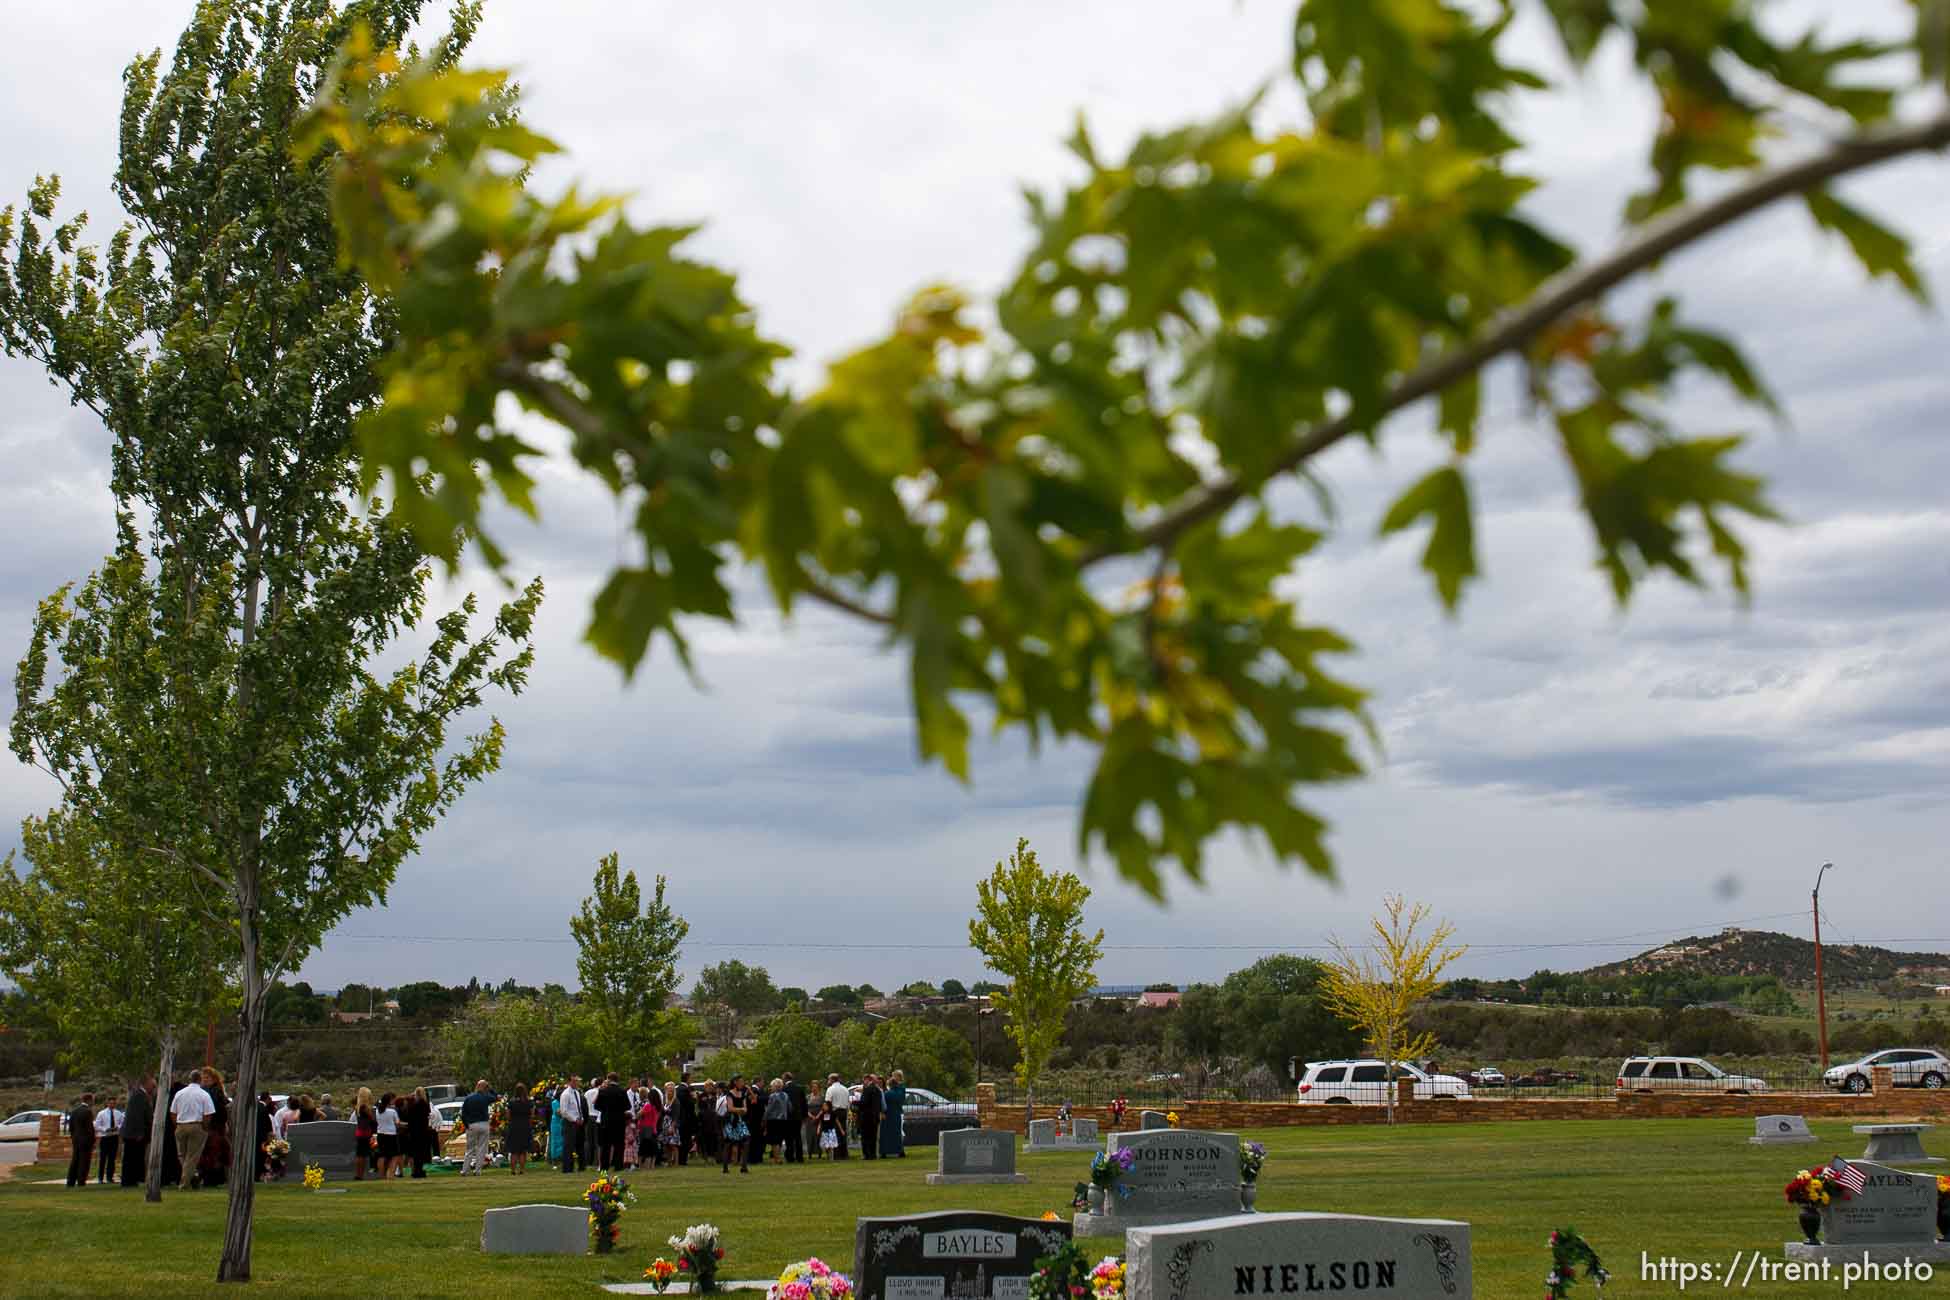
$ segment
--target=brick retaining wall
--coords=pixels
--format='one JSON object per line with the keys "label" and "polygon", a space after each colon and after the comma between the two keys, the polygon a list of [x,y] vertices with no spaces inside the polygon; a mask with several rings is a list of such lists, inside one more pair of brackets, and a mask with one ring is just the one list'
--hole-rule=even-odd
{"label": "brick retaining wall", "polygon": [[[1782,1113],[1859,1121],[1934,1122],[1950,1121],[1950,1090],[1895,1089],[1882,1077],[1873,1091],[1863,1094],[1772,1093],[1751,1095],[1691,1093],[1619,1093],[1611,1096],[1580,1098],[1476,1097],[1470,1100],[1403,1101],[1395,1108],[1398,1122],[1423,1123],[1649,1118],[1737,1118]],[[1176,1104],[1181,1127],[1221,1131],[1277,1127],[1386,1123],[1386,1108],[1373,1105],[1302,1105],[1296,1102],[1192,1101]],[[997,1103],[993,1084],[976,1087],[980,1126],[1026,1134],[1025,1106]],[[1097,1119],[1103,1131],[1110,1131],[1109,1109],[1099,1106],[1072,1106],[1075,1118]],[[1137,1107],[1124,1116],[1127,1129],[1138,1125]],[[1038,1116],[1055,1117],[1056,1105],[1043,1105]]]}

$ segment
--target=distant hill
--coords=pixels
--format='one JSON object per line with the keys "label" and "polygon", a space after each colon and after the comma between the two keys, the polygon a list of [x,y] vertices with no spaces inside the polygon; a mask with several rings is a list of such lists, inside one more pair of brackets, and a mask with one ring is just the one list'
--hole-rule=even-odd
{"label": "distant hill", "polygon": [[[1580,973],[1592,979],[1664,972],[1719,976],[1773,976],[1786,983],[1811,983],[1814,967],[1813,941],[1775,932],[1731,928],[1716,935],[1681,938],[1622,961],[1596,966]],[[1936,984],[1950,981],[1950,954],[1935,952],[1899,952],[1871,945],[1823,943],[1824,981],[1832,986],[1865,985],[1888,981]]]}

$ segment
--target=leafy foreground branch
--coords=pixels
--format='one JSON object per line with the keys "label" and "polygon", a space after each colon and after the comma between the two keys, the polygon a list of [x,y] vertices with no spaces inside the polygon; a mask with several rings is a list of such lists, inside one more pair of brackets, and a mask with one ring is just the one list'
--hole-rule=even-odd
{"label": "leafy foreground branch", "polygon": [[[1543,3],[1573,66],[1606,41],[1624,43],[1665,109],[1648,148],[1650,185],[1627,206],[1636,235],[1585,266],[1522,206],[1539,181],[1515,171],[1514,99],[1552,86],[1503,56],[1516,5],[1308,0],[1297,10],[1291,62],[1307,103],[1304,121],[1266,125],[1257,105],[1138,141],[1123,158],[1105,158],[1082,127],[1071,142],[1085,176],[1064,194],[1031,199],[1032,248],[979,329],[954,289],[923,290],[884,339],[834,363],[815,391],[786,393],[774,369],[786,349],[763,335],[729,274],[681,255],[689,227],[634,227],[611,198],[531,193],[525,169],[556,146],[509,115],[513,95],[503,74],[405,64],[370,39],[353,44],[296,145],[332,157],[340,246],[396,311],[401,337],[360,435],[367,487],[384,477],[423,544],[452,563],[467,535],[498,565],[505,557],[481,521],[490,496],[533,513],[532,449],[501,418],[503,393],[569,431],[571,455],[631,506],[642,557],[615,570],[595,602],[588,638],[629,672],[661,635],[688,667],[684,616],[734,620],[727,569],[760,566],[783,612],[805,597],[869,622],[906,651],[920,753],[966,779],[970,710],[1029,736],[1079,739],[1100,751],[1080,815],[1081,850],[1106,849],[1126,877],[1160,895],[1170,863],[1197,879],[1206,843],[1228,825],[1256,832],[1280,859],[1331,871],[1324,824],[1296,799],[1305,786],[1357,777],[1365,697],[1327,666],[1352,646],[1338,631],[1305,621],[1286,583],[1332,522],[1276,518],[1265,489],[1295,474],[1325,491],[1312,460],[1352,434],[1378,440],[1387,416],[1431,398],[1447,462],[1405,490],[1380,522],[1383,533],[1428,527],[1422,563],[1452,610],[1476,569],[1468,463],[1479,433],[1483,367],[1511,355],[1558,439],[1616,599],[1656,572],[1748,589],[1739,521],[1775,517],[1757,480],[1737,469],[1738,437],[1689,435],[1671,424],[1667,399],[1687,377],[1715,377],[1765,413],[1774,399],[1732,341],[1691,325],[1671,298],[1628,320],[1607,309],[1607,290],[1781,198],[1799,197],[1816,225],[1845,239],[1865,268],[1923,296],[1904,241],[1826,187],[1876,162],[1950,144],[1950,113],[1904,123],[1891,116],[1899,94],[1944,75],[1942,0],[1919,2],[1911,41],[1771,36],[1762,0]],[[1760,145],[1815,120],[1831,141],[1804,161],[1769,171]],[[1702,169],[1731,174],[1720,198],[1686,206]]]}

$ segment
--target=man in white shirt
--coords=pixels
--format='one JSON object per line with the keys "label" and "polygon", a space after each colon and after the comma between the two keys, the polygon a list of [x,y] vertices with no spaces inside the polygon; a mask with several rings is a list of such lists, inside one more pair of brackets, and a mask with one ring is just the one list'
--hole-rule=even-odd
{"label": "man in white shirt", "polygon": [[170,1102],[170,1113],[176,1124],[175,1139],[182,1171],[180,1187],[186,1191],[196,1185],[197,1165],[207,1140],[205,1120],[215,1112],[214,1103],[202,1084],[202,1080],[208,1078],[207,1074],[192,1076]]}
{"label": "man in white shirt", "polygon": [[598,1142],[598,1133],[601,1117],[601,1110],[597,1103],[602,1080],[600,1076],[596,1076],[589,1087],[582,1094],[585,1103],[581,1158],[584,1170],[597,1166]]}
{"label": "man in white shirt", "polygon": [[847,1159],[847,1118],[850,1101],[850,1091],[836,1072],[829,1075],[829,1085],[825,1094],[825,1099],[832,1109],[838,1132],[838,1144],[834,1159]]}
{"label": "man in white shirt", "polygon": [[575,1173],[579,1159],[582,1128],[585,1117],[584,1100],[577,1076],[571,1074],[558,1093],[557,1108],[563,1125],[562,1168],[564,1173]]}
{"label": "man in white shirt", "polygon": [[115,1182],[117,1152],[124,1114],[109,1094],[95,1116],[94,1125],[99,1153],[98,1182],[106,1184]]}

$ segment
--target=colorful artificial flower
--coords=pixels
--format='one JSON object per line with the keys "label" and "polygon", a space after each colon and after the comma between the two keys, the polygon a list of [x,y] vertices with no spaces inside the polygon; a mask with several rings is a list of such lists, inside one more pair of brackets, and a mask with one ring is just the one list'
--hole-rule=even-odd
{"label": "colorful artificial flower", "polygon": [[644,1271],[644,1278],[649,1281],[659,1295],[665,1292],[679,1271],[679,1266],[660,1255]]}
{"label": "colorful artificial flower", "polygon": [[306,1165],[303,1177],[303,1182],[306,1189],[315,1191],[320,1189],[324,1182],[324,1171],[321,1165]]}

